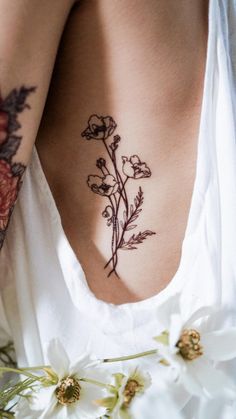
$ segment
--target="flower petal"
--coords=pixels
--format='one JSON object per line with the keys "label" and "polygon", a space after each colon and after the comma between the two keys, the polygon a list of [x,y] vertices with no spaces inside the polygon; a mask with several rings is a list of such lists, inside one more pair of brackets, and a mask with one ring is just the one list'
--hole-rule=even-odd
{"label": "flower petal", "polygon": [[89,175],[87,181],[87,183],[90,188],[95,185],[98,187],[102,186],[103,180],[100,176],[94,175]]}
{"label": "flower petal", "polygon": [[28,399],[29,401],[30,408],[35,411],[38,411],[43,410],[55,404],[57,401],[54,395],[55,390],[57,386],[52,386],[48,387],[42,387],[31,394],[33,395]]}
{"label": "flower petal", "polygon": [[103,122],[101,117],[99,117],[95,114],[94,114],[90,116],[88,123],[91,129],[92,128],[93,130],[95,124],[95,126],[99,126],[103,125]]}
{"label": "flower petal", "polygon": [[[69,369],[70,374],[73,375],[78,375],[78,378],[83,378],[87,376],[87,371],[86,374],[84,370],[91,370],[96,368],[96,366],[101,365],[101,361],[98,360],[94,357],[90,355],[86,354],[82,354],[74,363],[71,363],[71,365]],[[81,372],[83,372],[83,377],[81,377]]]}
{"label": "flower petal", "polygon": [[57,419],[66,419],[70,417],[68,414],[68,410],[70,410],[65,406],[61,405],[57,405],[57,406],[54,412],[54,417]]}
{"label": "flower petal", "polygon": [[204,317],[208,317],[210,315],[214,312],[215,312],[215,309],[209,306],[203,306],[205,307],[201,307],[194,312],[185,323],[185,327],[191,327],[195,324],[194,323],[200,320]]}
{"label": "flower petal", "polygon": [[131,405],[132,418],[138,419],[142,419],[146,418],[151,419],[165,419],[169,418],[174,419],[181,419],[182,417],[177,408],[166,392],[162,393],[159,392],[159,389],[153,386],[144,395],[135,399]]}
{"label": "flower petal", "polygon": [[49,344],[47,348],[47,356],[49,363],[54,371],[58,374],[59,378],[63,378],[67,373],[68,375],[69,367],[69,359],[66,352],[64,348],[58,339],[53,339]]}
{"label": "flower petal", "polygon": [[105,176],[103,180],[103,184],[104,183],[109,186],[114,186],[116,184],[116,180],[114,176],[110,174],[109,174]]}
{"label": "flower petal", "polygon": [[176,313],[180,313],[180,294],[178,293],[169,298],[159,306],[156,312],[156,314],[158,325],[158,333],[160,333],[164,330],[169,330],[170,326],[170,319],[172,314]]}
{"label": "flower petal", "polygon": [[202,386],[197,379],[194,374],[187,369],[186,371],[182,371],[180,379],[180,381],[188,392],[189,394],[194,395],[200,397],[203,395],[203,390]]}
{"label": "flower petal", "polygon": [[224,361],[229,360],[236,357],[236,328],[232,327],[224,330],[220,330],[202,334],[201,338],[201,342],[203,346],[204,350],[204,354],[210,359],[216,361]]}
{"label": "flower petal", "polygon": [[132,155],[130,158],[130,162],[133,164],[139,164],[141,162],[139,157],[136,155]]}
{"label": "flower petal", "polygon": [[81,384],[81,390],[80,399],[76,404],[78,411],[82,410],[86,412],[88,416],[92,418],[99,417],[105,414],[106,410],[106,409],[100,406],[96,405],[95,401],[104,398],[106,395],[105,390],[100,388],[84,382],[82,383]]}
{"label": "flower petal", "polygon": [[180,337],[183,326],[183,324],[181,316],[178,314],[175,314],[171,315],[171,320],[169,334],[169,344],[171,347],[175,347]]}
{"label": "flower petal", "polygon": [[226,397],[235,398],[236,394],[236,388],[232,380],[221,370],[216,369],[206,358],[200,358],[194,361],[188,363],[188,371],[199,383],[202,387],[203,391],[208,398],[216,397],[224,394]]}

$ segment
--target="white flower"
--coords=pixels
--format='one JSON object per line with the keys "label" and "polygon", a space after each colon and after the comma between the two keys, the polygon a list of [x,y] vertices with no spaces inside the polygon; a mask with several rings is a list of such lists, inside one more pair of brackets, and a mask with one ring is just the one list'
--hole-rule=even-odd
{"label": "white flower", "polygon": [[[47,386],[40,386],[37,391],[33,392],[28,403],[29,412],[32,411],[32,417],[36,411],[38,414],[37,418],[42,419],[47,418],[64,419],[68,418],[73,419],[77,418],[82,419],[92,419],[100,417],[104,414],[105,409],[96,405],[95,400],[104,395],[104,389],[83,380],[95,380],[101,382],[101,379],[106,379],[99,368],[97,366],[98,362],[93,361],[89,356],[83,356],[78,359],[76,363],[71,364],[67,355],[63,347],[58,340],[55,339],[49,343],[47,354],[49,363],[53,372],[51,378],[55,372],[58,382]],[[22,417],[19,412],[17,418],[22,419],[30,415],[27,411],[25,401],[24,404],[24,411]]]}
{"label": "white flower", "polygon": [[147,391],[144,396],[138,398],[131,408],[132,417],[136,419],[142,419],[146,418],[151,419],[165,419],[169,418],[174,419],[183,419],[181,415],[173,401],[169,396],[166,388],[166,392],[160,390],[156,385],[152,385]]}
{"label": "white flower", "polygon": [[214,397],[220,394],[224,394],[232,398],[236,396],[236,388],[232,380],[222,371],[215,368],[216,362],[225,361],[232,359],[236,357],[236,328],[230,327],[223,329],[212,329],[211,321],[214,317],[216,313],[210,307],[202,307],[186,318],[185,307],[180,301],[179,295],[177,295],[165,303],[158,314],[158,319],[162,318],[163,327],[162,334],[155,338],[158,347],[158,351],[168,365],[174,370],[176,379],[183,384],[189,393],[199,396],[204,395],[208,397]]}
{"label": "white flower", "polygon": [[151,385],[151,377],[148,373],[144,372],[138,367],[127,370],[129,371],[125,374],[121,373],[117,373],[113,374],[115,382],[112,390],[111,387],[111,394],[107,397],[103,399],[97,401],[97,403],[107,408],[107,414],[109,418],[116,419],[129,419],[134,418],[130,411],[131,406],[133,406],[138,398],[146,393],[147,388]]}

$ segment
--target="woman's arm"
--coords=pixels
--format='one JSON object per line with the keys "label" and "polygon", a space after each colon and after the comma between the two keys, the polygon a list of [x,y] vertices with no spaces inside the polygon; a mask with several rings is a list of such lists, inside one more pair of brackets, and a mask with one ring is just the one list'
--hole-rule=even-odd
{"label": "woman's arm", "polygon": [[74,1],[70,0],[0,0],[0,249],[4,240],[12,211],[21,185],[23,173],[29,159],[40,121],[44,106],[59,42],[66,21]]}

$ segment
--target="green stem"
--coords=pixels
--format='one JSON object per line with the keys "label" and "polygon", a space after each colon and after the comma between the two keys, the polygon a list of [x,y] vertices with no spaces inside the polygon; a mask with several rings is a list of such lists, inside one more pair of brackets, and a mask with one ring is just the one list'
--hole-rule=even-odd
{"label": "green stem", "polygon": [[0,418],[14,418],[15,415],[12,413],[2,410],[0,410]]}
{"label": "green stem", "polygon": [[143,357],[153,355],[157,353],[157,350],[151,350],[143,352],[137,354],[126,356],[121,357],[113,358],[104,359],[103,362],[105,363],[118,362],[122,361],[126,361]]}
{"label": "green stem", "polygon": [[[7,367],[0,367],[0,373],[1,371],[4,372],[13,372],[17,374],[26,376],[41,381],[42,378],[45,378],[43,377],[39,377],[29,373],[24,370],[26,369],[19,369]],[[34,368],[30,368],[31,371]]]}
{"label": "green stem", "polygon": [[45,366],[40,366],[30,367],[22,368],[21,370],[25,371],[29,370],[28,371],[32,370],[30,371],[44,370],[46,368],[51,369],[51,367],[46,365],[47,366],[43,365]]}
{"label": "green stem", "polygon": [[100,387],[110,389],[115,389],[115,387],[109,384],[106,384],[93,379],[86,378],[82,378],[81,380],[80,378],[80,381],[85,382],[91,384],[93,384]]}

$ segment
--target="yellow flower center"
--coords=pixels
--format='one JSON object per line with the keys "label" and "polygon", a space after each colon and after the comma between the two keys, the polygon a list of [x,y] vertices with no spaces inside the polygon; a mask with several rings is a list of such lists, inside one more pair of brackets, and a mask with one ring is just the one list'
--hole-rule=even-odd
{"label": "yellow flower center", "polygon": [[140,388],[140,384],[135,380],[133,379],[129,379],[127,382],[126,386],[125,386],[123,394],[124,398],[123,406],[127,408],[128,408],[132,400],[135,396],[137,392],[138,392]]}
{"label": "yellow flower center", "polygon": [[179,352],[182,357],[187,360],[193,360],[197,358],[203,354],[202,347],[200,344],[200,336],[199,332],[193,329],[184,329],[182,333],[179,340],[176,345],[179,349]]}
{"label": "yellow flower center", "polygon": [[74,403],[80,399],[81,386],[80,385],[78,380],[72,377],[68,376],[60,381],[55,391],[57,399],[59,403],[66,406]]}

